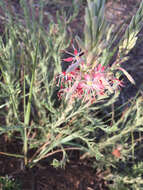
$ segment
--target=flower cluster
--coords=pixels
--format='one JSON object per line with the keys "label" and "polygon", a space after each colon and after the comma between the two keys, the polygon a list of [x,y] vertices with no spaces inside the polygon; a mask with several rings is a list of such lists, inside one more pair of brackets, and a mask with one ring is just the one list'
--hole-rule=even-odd
{"label": "flower cluster", "polygon": [[72,100],[78,99],[82,99],[85,103],[85,101],[95,102],[98,98],[99,97],[111,94],[121,86],[123,86],[122,82],[118,78],[114,76],[114,74],[109,66],[103,66],[99,63],[94,65],[95,64],[89,66],[86,64],[85,57],[84,53],[78,52],[77,48],[72,47],[74,48],[74,54],[70,53],[66,51],[66,53],[67,53],[73,56],[62,60],[65,60],[63,61],[70,63],[70,64],[67,70],[61,73],[58,77],[58,81],[57,85],[61,88],[60,89],[58,93],[59,98],[69,98]]}

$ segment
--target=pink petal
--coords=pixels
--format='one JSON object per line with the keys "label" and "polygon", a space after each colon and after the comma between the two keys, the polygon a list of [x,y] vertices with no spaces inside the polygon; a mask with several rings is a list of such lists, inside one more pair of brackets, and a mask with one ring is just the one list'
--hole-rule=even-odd
{"label": "pink petal", "polygon": [[105,68],[105,67],[100,64],[99,64],[97,68],[97,72],[98,71],[104,72]]}
{"label": "pink petal", "polygon": [[106,67],[102,66],[101,71],[102,72],[104,72],[105,68]]}
{"label": "pink petal", "polygon": [[84,83],[83,82],[79,82],[78,87],[80,89],[82,89],[84,87]]}
{"label": "pink petal", "polygon": [[74,49],[74,55],[77,55],[78,54],[78,50],[76,49]]}
{"label": "pink petal", "polygon": [[91,80],[91,78],[89,74],[85,74],[84,76],[85,80],[88,80],[86,81]]}
{"label": "pink petal", "polygon": [[66,72],[64,72],[66,71],[62,72],[62,75],[66,76]]}
{"label": "pink petal", "polygon": [[62,61],[69,62],[73,61],[73,57],[69,57],[65,59],[62,59],[64,60]]}
{"label": "pink petal", "polygon": [[[114,80],[118,81],[118,85],[122,87],[125,87],[124,83],[122,83],[124,82],[116,78]],[[113,81],[113,83],[114,83],[114,82]]]}
{"label": "pink petal", "polygon": [[97,71],[101,70],[101,65],[100,63],[97,67]]}

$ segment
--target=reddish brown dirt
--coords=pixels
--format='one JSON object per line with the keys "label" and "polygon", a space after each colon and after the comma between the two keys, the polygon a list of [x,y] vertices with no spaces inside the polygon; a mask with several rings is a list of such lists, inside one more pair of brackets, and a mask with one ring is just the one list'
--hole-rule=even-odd
{"label": "reddish brown dirt", "polygon": [[[73,153],[71,161],[67,162],[65,168],[55,168],[50,164],[49,159],[46,160],[39,163],[34,167],[31,169],[22,169],[22,160],[8,157],[1,155],[0,160],[0,176],[4,176],[7,175],[10,179],[14,179],[18,181],[22,186],[22,190],[108,190],[108,186],[106,181],[103,179],[104,173],[106,174],[110,172],[111,171],[106,171],[105,170],[103,174],[100,170],[94,170],[91,166],[90,160],[88,160],[80,161],[77,157],[77,153]],[[7,151],[11,151],[9,149],[13,147],[9,146],[11,147],[7,147]]]}
{"label": "reddish brown dirt", "polygon": [[[76,162],[72,162],[66,166],[65,169],[56,169],[51,166],[45,166],[45,168],[42,168],[36,169],[36,174],[34,177],[33,173],[25,173],[21,174],[21,177],[19,174],[19,178],[24,179],[24,184],[26,184],[22,187],[26,190],[30,190],[32,189],[32,185],[34,186],[34,190],[100,190],[105,189],[103,190],[108,190],[106,183],[102,178],[102,176],[98,175],[97,176],[90,167],[83,165],[83,163]],[[29,186],[26,185],[29,184]]]}
{"label": "reddish brown dirt", "polygon": [[[23,171],[19,170],[21,164],[20,160],[16,160],[15,158],[8,158],[5,156],[0,156],[0,175],[4,175],[8,174],[8,175],[19,179],[23,184],[23,190],[82,190],[108,190],[107,184],[103,179],[103,174],[99,172],[93,170],[91,166],[87,164],[88,162],[82,161],[76,160],[78,161],[71,161],[67,164],[65,169],[56,169],[52,167],[48,164],[43,166],[38,166],[28,171]],[[136,12],[138,3],[142,0],[122,0],[118,1],[110,0],[107,4],[107,9],[106,14],[108,19],[115,24],[118,24],[124,21],[128,24],[131,16]],[[138,85],[137,87],[133,87],[132,85],[128,84],[125,90],[123,90],[123,99],[121,96],[121,100],[124,104],[125,99],[130,98],[128,97],[126,98],[127,91],[129,91],[128,96],[134,92],[136,92],[140,85],[143,81],[142,77],[143,69],[138,72],[132,72]],[[73,30],[73,34],[79,33],[83,32],[82,31],[83,22],[84,4],[78,16],[72,23]],[[139,61],[143,60],[142,45],[140,45],[133,51],[131,57],[133,58],[130,62],[131,65]],[[15,8],[18,7],[18,1],[14,0],[13,3],[13,9],[17,9]],[[0,148],[3,152],[3,140],[1,137],[0,142]],[[55,14],[55,6],[50,8],[51,13]],[[0,34],[3,30],[3,25],[1,19],[0,30]],[[18,149],[12,145],[10,150]],[[1,9],[0,10],[0,15],[3,15]]]}

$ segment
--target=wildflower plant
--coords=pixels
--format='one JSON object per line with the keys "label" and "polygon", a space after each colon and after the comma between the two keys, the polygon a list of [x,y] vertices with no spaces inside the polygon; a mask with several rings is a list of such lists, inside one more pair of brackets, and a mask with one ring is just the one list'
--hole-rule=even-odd
{"label": "wildflower plant", "polygon": [[21,184],[16,181],[15,180],[10,178],[9,176],[5,176],[5,177],[0,176],[0,185],[1,189],[6,190],[20,190],[21,188]]}
{"label": "wildflower plant", "polygon": [[[112,26],[105,20],[104,12],[105,0],[97,1],[92,1],[88,0],[88,4],[85,11],[85,13],[84,42],[77,36],[74,38],[81,49],[79,52],[72,43],[73,53],[65,51],[65,53],[71,54],[69,55],[71,56],[62,60],[69,63],[69,67],[59,75],[58,85],[60,85],[59,97],[62,98],[62,96],[67,98],[71,98],[71,100],[77,99],[81,99],[85,102],[89,102],[94,103],[100,99],[107,97],[114,93],[117,93],[124,85],[122,80],[122,76],[121,72],[126,75],[129,80],[134,84],[136,84],[134,80],[128,72],[122,67],[121,63],[125,60],[128,53],[134,46],[137,39],[137,35],[140,30],[140,26],[133,29],[133,24],[135,20],[134,16],[131,23],[124,36],[115,47],[113,45],[118,36],[114,35],[112,31]],[[141,17],[142,3],[140,7],[136,16],[138,19],[138,25],[141,25]],[[111,60],[115,53],[117,54],[115,60],[111,64]],[[130,43],[127,41],[130,40]]]}
{"label": "wildflower plant", "polygon": [[88,102],[95,103],[99,98],[106,97],[118,90],[122,85],[123,87],[122,81],[119,80],[114,74],[114,73],[108,65],[108,67],[103,66],[99,63],[100,64],[88,64],[86,63],[84,58],[79,56],[80,52],[78,53],[77,49],[74,49],[74,52],[73,57],[69,57],[63,60],[67,62],[71,62],[67,70],[63,72],[62,73],[59,77],[58,86],[60,83],[60,88],[59,95],[61,99],[63,95],[66,98],[70,96],[71,100],[78,99],[82,99],[84,103],[88,101]]}
{"label": "wildflower plant", "polygon": [[[0,4],[3,10],[7,10],[3,21],[5,25],[5,32],[0,38],[0,70],[1,74],[0,85],[0,114],[4,118],[0,126],[0,134],[10,134],[12,138],[20,141],[22,145],[22,150],[14,153],[0,152],[0,154],[17,157],[21,159],[25,166],[31,167],[41,160],[57,153],[62,153],[62,164],[66,162],[67,158],[67,152],[71,150],[78,150],[84,156],[96,157],[96,160],[102,159],[104,149],[113,145],[124,135],[130,134],[132,124],[134,131],[141,124],[142,118],[139,113],[138,119],[139,123],[135,125],[131,122],[127,122],[128,113],[124,119],[110,125],[110,121],[105,123],[103,118],[98,117],[99,111],[112,104],[117,98],[121,88],[125,85],[122,79],[122,74],[125,74],[132,83],[136,83],[126,70],[122,68],[122,64],[127,58],[127,54],[134,46],[137,39],[137,35],[141,28],[143,19],[143,1],[137,13],[131,22],[124,35],[115,47],[114,43],[117,39],[118,35],[114,34],[111,25],[106,20],[104,14],[105,0],[88,0],[85,11],[83,39],[78,36],[74,37],[72,45],[70,43],[69,37],[67,33],[68,23],[73,19],[75,14],[73,13],[67,21],[66,14],[57,13],[56,22],[49,13],[48,15],[49,21],[46,28],[44,24],[44,5],[43,1],[39,1],[39,19],[37,19],[34,4],[30,8],[25,0],[20,0],[20,6],[22,10],[22,15],[14,15],[6,7],[5,1],[1,1]],[[100,138],[99,130],[108,135],[104,139]],[[62,70],[62,63],[69,64],[67,69]],[[71,45],[74,51],[68,53],[67,48]],[[67,58],[61,55],[61,51],[70,55]],[[140,109],[133,106],[134,110]],[[124,127],[119,129],[120,124]],[[108,139],[109,135],[114,135]],[[133,116],[137,115],[135,111]],[[114,61],[112,62],[113,57],[115,57]],[[128,124],[126,129],[125,124]],[[78,6],[74,3],[72,4]]]}

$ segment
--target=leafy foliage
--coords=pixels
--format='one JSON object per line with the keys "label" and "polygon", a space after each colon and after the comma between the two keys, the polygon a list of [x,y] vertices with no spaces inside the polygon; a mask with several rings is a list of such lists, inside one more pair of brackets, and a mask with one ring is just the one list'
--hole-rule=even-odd
{"label": "leafy foliage", "polygon": [[[56,85],[58,75],[62,72],[61,59],[61,50],[65,50],[69,46],[70,42],[67,32],[67,25],[75,15],[75,12],[69,16],[67,22],[65,14],[57,13],[56,21],[52,20],[52,16],[48,14],[48,27],[43,26],[44,15],[43,10],[44,6],[41,1],[39,5],[39,20],[36,16],[34,7],[29,7],[25,0],[20,0],[23,15],[12,15],[9,9],[5,9],[6,5],[4,0],[0,2],[4,10],[7,10],[5,14],[5,32],[0,38],[0,70],[1,74],[0,79],[0,110],[3,120],[0,124],[0,134],[10,133],[12,139],[19,138],[23,146],[20,153],[12,154],[1,152],[3,154],[20,158],[24,161],[25,166],[31,167],[37,164],[41,160],[60,152],[63,156],[61,161],[53,160],[53,166],[64,165],[67,160],[67,152],[71,150],[78,150],[81,154],[81,159],[88,157],[93,157],[97,163],[104,167],[111,164],[113,165],[120,160],[125,160],[129,155],[133,157],[135,156],[136,139],[134,137],[134,132],[141,134],[142,130],[143,116],[143,112],[142,97],[138,96],[135,100],[130,101],[123,113],[121,113],[123,109],[119,108],[111,109],[118,97],[119,91],[107,97],[100,99],[92,105],[87,102],[82,102],[82,100],[76,100],[72,103],[67,99],[59,100],[57,96],[59,89]],[[118,35],[113,34],[112,28],[106,21],[104,15],[104,10],[105,0],[88,0],[85,15],[84,40],[77,36],[76,39],[80,47],[85,53],[86,63],[92,66],[101,63],[102,67],[111,64],[111,69],[117,75],[121,76],[120,72],[116,72],[116,70],[122,71],[133,84],[135,80],[124,70],[120,68],[120,64],[126,58],[127,54],[134,46],[137,39],[137,35],[141,28],[142,24],[142,18],[143,2],[137,13],[133,18],[129,26],[126,31],[125,35],[116,47],[112,47]],[[118,143],[122,145],[121,158],[117,158],[112,154],[112,150]],[[118,49],[116,60],[113,64],[111,60]],[[77,11],[76,6],[72,9]],[[117,115],[113,113],[118,111]]]}
{"label": "leafy foliage", "polygon": [[143,1],[142,1],[138,10],[135,16],[134,15],[127,29],[126,30],[124,35],[120,41],[119,46],[119,56],[127,55],[130,51],[135,45],[138,38],[138,36],[137,36],[140,31],[142,27],[143,19],[142,15],[143,13]]}
{"label": "leafy foliage", "polygon": [[0,188],[4,190],[20,190],[21,189],[21,185],[16,181],[13,180],[15,179],[11,179],[7,176],[3,177],[0,177]]}

